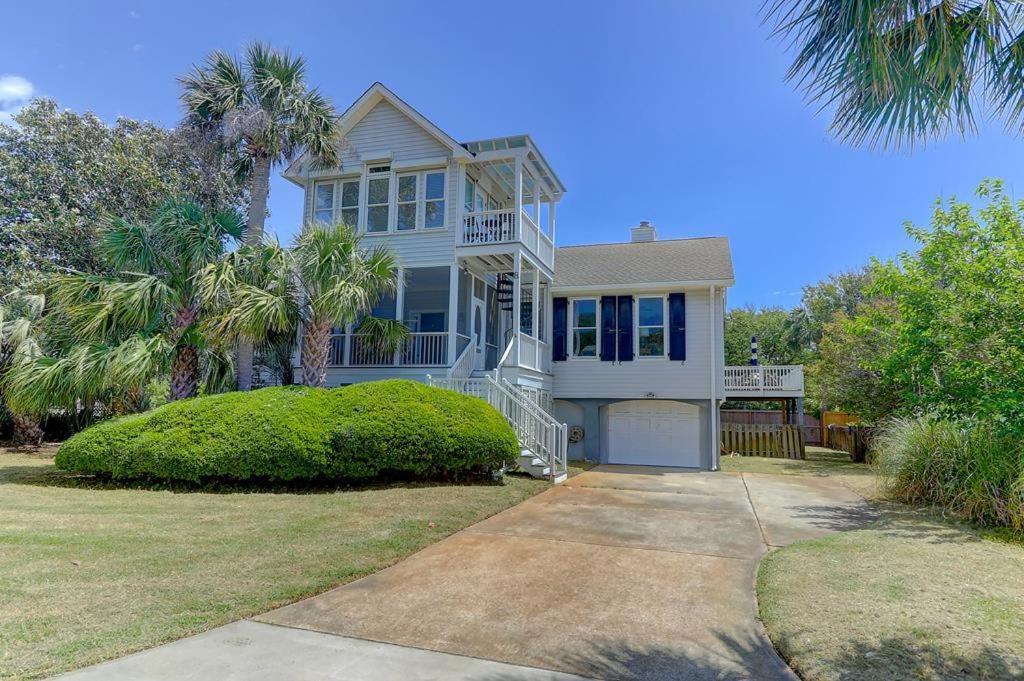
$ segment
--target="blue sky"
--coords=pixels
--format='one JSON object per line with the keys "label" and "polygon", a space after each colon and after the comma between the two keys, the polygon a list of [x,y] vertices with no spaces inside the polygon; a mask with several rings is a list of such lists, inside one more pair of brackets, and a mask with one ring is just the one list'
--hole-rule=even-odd
{"label": "blue sky", "polygon": [[[570,190],[557,212],[559,244],[618,241],[628,238],[628,227],[645,218],[654,222],[662,238],[725,235],[731,239],[737,278],[729,304],[794,305],[802,285],[876,256],[888,257],[907,247],[903,221],[927,222],[937,196],[970,197],[981,178],[1001,176],[1012,190],[1021,172],[1024,144],[994,121],[970,139],[949,138],[907,154],[852,148],[829,137],[826,117],[813,111],[783,78],[789,60],[784,48],[757,19],[761,0],[722,3],[672,2],[378,2],[286,3],[249,0],[241,11],[219,2],[15,2],[3,10],[6,27],[0,47],[0,110],[12,111],[28,93],[52,97],[68,108],[93,111],[108,121],[122,115],[174,125],[180,116],[176,77],[214,48],[235,51],[256,38],[307,56],[310,80],[344,109],[372,82],[380,80],[458,140],[529,132]],[[270,229],[286,241],[301,220],[301,191],[277,177],[272,184]]]}

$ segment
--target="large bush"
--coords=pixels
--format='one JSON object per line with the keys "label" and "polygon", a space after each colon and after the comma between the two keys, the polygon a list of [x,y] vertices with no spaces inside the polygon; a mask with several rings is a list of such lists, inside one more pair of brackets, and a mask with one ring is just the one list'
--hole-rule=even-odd
{"label": "large bush", "polygon": [[201,481],[205,479],[280,480],[328,478],[366,479],[389,473],[431,476],[482,470],[514,461],[518,450],[514,433],[497,411],[478,399],[408,381],[390,380],[330,390],[292,387],[270,388],[244,393],[237,392],[173,402],[147,412],[98,424],[67,440],[58,452],[56,462],[59,468],[89,474],[108,474],[116,478],[148,477],[175,480]]}
{"label": "large bush", "polygon": [[1024,446],[1016,436],[1002,424],[990,421],[969,419],[957,420],[927,416],[916,418],[900,418],[889,421],[881,430],[873,445],[877,464],[890,493],[898,499],[911,503],[935,504],[964,519],[985,524],[1004,525],[1024,529]]}

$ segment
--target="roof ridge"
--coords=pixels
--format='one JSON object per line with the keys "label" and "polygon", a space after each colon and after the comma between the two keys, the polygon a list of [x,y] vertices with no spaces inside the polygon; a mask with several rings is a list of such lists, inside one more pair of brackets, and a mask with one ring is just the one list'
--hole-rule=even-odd
{"label": "roof ridge", "polygon": [[556,249],[577,248],[583,248],[603,246],[621,246],[644,245],[677,242],[702,240],[729,239],[725,236],[702,236],[700,237],[683,237],[668,239],[658,239],[650,241],[632,242],[614,242],[586,244],[578,244],[562,246],[557,246]]}

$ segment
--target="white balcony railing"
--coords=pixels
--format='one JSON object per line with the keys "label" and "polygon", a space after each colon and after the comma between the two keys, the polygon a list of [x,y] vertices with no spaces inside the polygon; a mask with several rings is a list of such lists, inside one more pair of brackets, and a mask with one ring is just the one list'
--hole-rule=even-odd
{"label": "white balcony railing", "polygon": [[760,365],[756,366],[725,366],[724,385],[726,394],[742,394],[746,395],[765,394],[802,396],[804,391],[803,365]]}
{"label": "white balcony railing", "polygon": [[410,334],[396,352],[390,352],[383,350],[363,334],[332,334],[329,361],[331,366],[359,366],[363,367],[384,366],[447,366],[448,332],[419,332]]}
{"label": "white balcony railing", "polygon": [[468,246],[476,246],[520,242],[546,265],[552,268],[554,247],[549,235],[539,228],[533,218],[525,211],[520,210],[518,221],[515,208],[469,212],[464,215],[459,245]]}

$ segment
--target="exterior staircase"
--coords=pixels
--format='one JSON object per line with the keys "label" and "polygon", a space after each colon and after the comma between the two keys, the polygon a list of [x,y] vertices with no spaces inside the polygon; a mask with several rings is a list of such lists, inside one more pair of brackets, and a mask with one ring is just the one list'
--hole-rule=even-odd
{"label": "exterior staircase", "polygon": [[520,446],[519,467],[534,477],[546,478],[557,484],[567,479],[567,427],[541,406],[532,395],[507,381],[488,374],[477,376],[471,375],[467,378],[438,378],[428,377],[428,384],[484,399],[503,415],[515,431]]}

